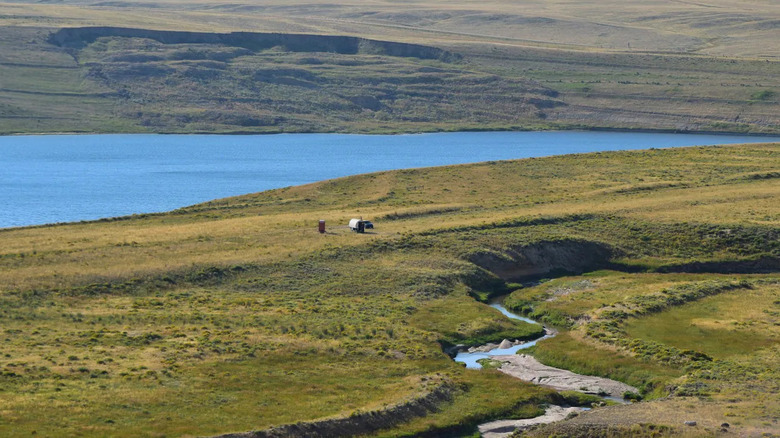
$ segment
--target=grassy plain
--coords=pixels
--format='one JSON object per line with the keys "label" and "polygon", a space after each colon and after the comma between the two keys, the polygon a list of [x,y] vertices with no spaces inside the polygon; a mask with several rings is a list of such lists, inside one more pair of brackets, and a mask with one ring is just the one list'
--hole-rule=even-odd
{"label": "grassy plain", "polygon": [[[516,381],[495,371],[471,371],[454,364],[442,351],[443,346],[534,335],[539,327],[509,320],[473,297],[515,289],[515,282],[542,277],[556,279],[514,291],[508,302],[562,329],[562,334],[539,345],[533,354],[549,364],[620,379],[642,388],[644,397],[674,396],[652,402],[657,416],[649,419],[632,406],[602,409],[581,417],[612,424],[652,423],[677,428],[680,403],[689,404],[704,433],[717,422],[730,421],[732,430],[753,433],[776,431],[777,334],[778,186],[778,144],[600,153],[368,174],[209,202],[166,213],[70,224],[1,230],[0,434],[8,436],[100,435],[193,436],[260,429],[270,426],[381,409],[418,397],[444,382],[455,387],[450,401],[442,402],[437,413],[368,433],[383,436],[441,433],[470,434],[478,422],[500,417],[535,416],[544,404],[562,400],[555,392]],[[346,220],[359,215],[372,219],[378,228],[361,236],[347,231]],[[723,350],[711,338],[720,334],[735,342]],[[328,233],[321,235],[315,230],[318,219],[327,219]],[[739,301],[743,308],[721,314]],[[657,327],[679,327],[671,334]],[[560,276],[585,271],[582,277]]]}

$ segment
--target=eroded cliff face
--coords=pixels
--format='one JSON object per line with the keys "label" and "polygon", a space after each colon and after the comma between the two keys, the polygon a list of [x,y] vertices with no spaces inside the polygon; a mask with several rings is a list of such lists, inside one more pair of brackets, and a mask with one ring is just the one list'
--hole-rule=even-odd
{"label": "eroded cliff face", "polygon": [[55,30],[46,37],[45,48],[71,56],[81,76],[79,86],[101,91],[100,97],[111,103],[110,120],[126,122],[137,131],[176,133],[245,133],[324,132],[377,133],[403,125],[402,130],[461,129],[486,129],[506,123],[525,127],[524,121],[537,123],[544,119],[544,112],[563,105],[556,92],[535,81],[474,70],[457,62],[462,55],[431,46],[375,40],[350,36],[241,32],[224,33],[186,32],[114,27],[82,27]]}
{"label": "eroded cliff face", "polygon": [[606,245],[594,242],[575,240],[561,240],[559,241],[545,241],[523,246],[514,247],[504,253],[490,252],[481,252],[473,254],[468,258],[471,262],[491,272],[503,280],[514,282],[550,275],[571,274],[579,274],[588,271],[611,267],[610,261],[615,251]]}
{"label": "eroded cliff face", "polygon": [[752,259],[724,261],[695,262],[676,264],[660,267],[657,271],[663,273],[688,272],[693,273],[751,274],[768,273],[780,272],[780,259],[768,255]]}
{"label": "eroded cliff face", "polygon": [[[780,258],[767,254],[750,258],[727,260],[699,261],[684,263],[674,263],[655,266],[636,264],[628,265],[612,261],[621,254],[620,250],[598,242],[570,239],[553,241],[544,241],[522,246],[516,246],[504,251],[485,251],[474,253],[468,257],[469,261],[486,270],[505,282],[516,282],[549,276],[574,275],[600,269],[611,269],[628,272],[648,272],[671,273],[681,272],[696,273],[721,273],[725,274],[740,273],[771,273],[780,271]],[[480,279],[483,284],[490,279]]]}
{"label": "eroded cliff face", "polygon": [[268,49],[274,47],[281,47],[291,52],[326,52],[344,54],[373,54],[400,57],[410,57],[422,59],[434,59],[447,62],[460,59],[459,55],[438,48],[422,45],[366,39],[357,37],[304,34],[242,32],[218,33],[167,31],[133,28],[109,27],[82,27],[78,28],[64,28],[52,33],[49,38],[49,43],[68,48],[81,48],[103,37],[147,38],[165,44],[217,44],[232,47],[238,47],[255,51]]}

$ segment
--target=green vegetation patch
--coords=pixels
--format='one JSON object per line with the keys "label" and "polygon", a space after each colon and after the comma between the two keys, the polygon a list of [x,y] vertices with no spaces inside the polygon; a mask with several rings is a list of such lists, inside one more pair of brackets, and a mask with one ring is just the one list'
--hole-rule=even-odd
{"label": "green vegetation patch", "polygon": [[725,293],[673,308],[664,312],[627,322],[624,327],[628,336],[635,338],[650,339],[682,349],[695,349],[717,358],[724,358],[734,355],[748,355],[756,350],[779,344],[780,334],[776,324],[780,315],[780,289],[777,284],[759,284],[752,288]]}
{"label": "green vegetation patch", "polygon": [[442,298],[420,307],[410,321],[416,326],[443,334],[443,344],[449,345],[460,344],[468,346],[480,345],[490,342],[499,342],[504,339],[521,340],[527,340],[541,337],[544,333],[542,326],[506,318],[496,310],[488,308],[465,295]]}
{"label": "green vegetation patch", "polygon": [[[409,422],[390,432],[375,434],[382,437],[399,436],[469,436],[475,432],[478,424],[497,419],[513,418],[518,419],[535,417],[544,414],[543,406],[558,399],[557,394],[551,390],[519,381],[494,370],[486,370],[482,371],[468,370],[464,376],[469,389],[468,396],[456,398],[451,404],[444,405],[439,412]],[[460,418],[457,423],[452,422],[453,417]]]}
{"label": "green vegetation patch", "polygon": [[[769,418],[777,412],[777,374],[770,363],[778,357],[778,342],[776,326],[777,278],[773,275],[740,277],[708,274],[631,274],[600,272],[585,276],[557,279],[514,293],[525,306],[533,306],[535,312],[567,315],[571,330],[539,343],[528,351],[544,363],[583,373],[615,378],[637,386],[643,394],[626,394],[631,399],[667,397],[694,398],[687,406],[696,406],[695,413],[710,425],[730,420],[751,430],[773,426],[760,418]],[[673,418],[679,418],[679,402],[667,399],[656,403],[652,414],[633,410],[625,412],[637,421],[659,421],[674,424]],[[607,425],[620,419],[619,411],[613,414],[594,412],[589,424]],[[541,429],[550,433],[564,430],[586,432],[589,426],[573,419],[570,425],[553,426]],[[575,285],[586,281],[593,285],[592,290],[557,294],[567,285]]]}

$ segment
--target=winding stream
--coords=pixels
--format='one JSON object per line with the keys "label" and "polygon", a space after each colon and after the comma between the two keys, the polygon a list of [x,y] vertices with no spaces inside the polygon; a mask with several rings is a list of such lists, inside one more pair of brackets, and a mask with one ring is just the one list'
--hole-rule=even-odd
{"label": "winding stream", "polygon": [[[603,398],[622,404],[629,403],[620,396],[626,391],[638,392],[637,389],[623,383],[604,378],[581,375],[565,370],[543,365],[530,356],[517,354],[518,351],[535,345],[538,341],[555,336],[556,332],[545,327],[545,335],[535,340],[518,344],[508,348],[493,348],[487,351],[459,351],[453,360],[465,364],[467,368],[477,369],[482,367],[477,360],[494,357],[504,363],[498,370],[516,378],[536,384],[547,386],[557,390],[571,390],[600,395]],[[484,438],[506,438],[516,430],[522,430],[537,424],[545,424],[562,420],[572,413],[586,412],[590,408],[549,405],[544,415],[530,419],[493,421],[479,425],[480,435]],[[488,305],[498,310],[507,317],[534,324],[539,322],[511,313],[497,300]]]}
{"label": "winding stream", "polygon": [[[454,357],[455,361],[465,364],[467,368],[477,369],[482,367],[477,361],[481,359],[492,358],[503,362],[500,371],[522,380],[560,390],[572,390],[592,394],[597,394],[603,398],[620,403],[628,403],[622,397],[625,392],[639,393],[638,389],[624,383],[601,377],[582,375],[566,370],[547,366],[528,355],[517,355],[518,351],[535,345],[538,341],[555,336],[557,332],[545,327],[545,335],[532,341],[520,343],[507,348],[501,348],[495,344],[468,349],[471,351],[461,351]],[[538,322],[515,314],[509,311],[498,301],[494,301],[489,305],[498,310],[507,317],[534,324]]]}
{"label": "winding stream", "polygon": [[[464,363],[467,368],[478,369],[483,367],[476,361],[494,356],[515,354],[520,350],[528,348],[535,345],[538,341],[552,337],[556,334],[554,331],[545,328],[546,334],[542,337],[507,348],[495,348],[486,352],[478,351],[473,352],[463,351],[459,351],[453,359],[457,362]],[[540,324],[536,321],[522,316],[520,316],[508,311],[500,302],[496,301],[489,304],[492,307],[496,309],[509,318],[519,320],[533,324]]]}

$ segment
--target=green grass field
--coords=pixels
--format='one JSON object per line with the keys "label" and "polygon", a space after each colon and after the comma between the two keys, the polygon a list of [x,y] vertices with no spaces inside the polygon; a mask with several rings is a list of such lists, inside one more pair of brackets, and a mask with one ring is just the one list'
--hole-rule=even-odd
{"label": "green grass field", "polygon": [[[324,418],[357,416],[419,398],[444,382],[454,388],[449,399],[438,404],[438,413],[411,417],[368,433],[381,436],[420,436],[439,433],[470,435],[477,423],[495,418],[535,416],[546,403],[560,402],[560,396],[493,371],[466,371],[443,353],[444,346],[537,336],[539,327],[509,320],[474,298],[514,291],[506,303],[561,329],[559,336],[539,344],[532,353],[547,364],[618,379],[641,388],[653,411],[628,406],[601,409],[558,425],[572,428],[584,417],[603,424],[653,423],[677,430],[681,403],[688,404],[702,425],[700,435],[723,421],[745,434],[776,431],[776,392],[778,260],[778,144],[598,153],[368,174],[208,202],[172,212],[82,223],[1,230],[0,237],[2,343],[0,347],[0,434],[5,436],[56,435],[198,436],[251,430]],[[362,235],[349,232],[344,224],[358,214],[373,220],[377,229]],[[542,278],[540,285],[517,289],[517,283]],[[317,220],[325,218],[328,233],[317,233]]]}
{"label": "green grass field", "polygon": [[[594,306],[589,292],[571,293],[565,300],[581,304],[579,320],[566,335],[539,343],[534,353],[537,357],[548,363],[585,373],[617,377],[641,387],[647,399],[665,397],[648,403],[647,407],[631,406],[620,412],[597,412],[590,420],[592,424],[610,425],[647,424],[679,426],[685,421],[697,421],[697,428],[685,431],[693,435],[710,435],[721,430],[720,424],[728,422],[739,435],[749,436],[775,433],[778,427],[776,421],[780,408],[775,367],[780,352],[777,325],[778,296],[780,287],[777,276],[698,275],[694,277],[665,274],[628,283],[623,275],[608,273],[583,278],[597,281],[598,294],[620,284],[620,289],[612,293],[609,305],[601,304]],[[658,303],[659,294],[667,299],[679,291],[691,292],[708,284],[739,285],[735,288],[712,289],[709,296],[693,298],[689,302],[655,310],[645,307],[636,315],[629,312],[638,303]],[[572,425],[586,431],[591,426],[574,423],[546,427],[531,434],[537,436],[566,432]],[[624,323],[612,319],[616,308],[630,309]],[[547,301],[547,312],[559,306]],[[678,429],[673,434],[685,432]]]}

